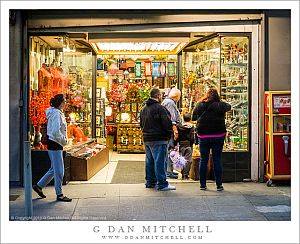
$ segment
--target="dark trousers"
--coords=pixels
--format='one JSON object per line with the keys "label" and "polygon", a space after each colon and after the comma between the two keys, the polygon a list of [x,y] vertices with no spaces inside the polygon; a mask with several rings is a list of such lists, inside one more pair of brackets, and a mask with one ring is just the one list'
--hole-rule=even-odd
{"label": "dark trousers", "polygon": [[221,186],[222,184],[222,167],[221,158],[224,142],[225,137],[220,137],[216,138],[200,138],[200,162],[199,166],[200,176],[200,183],[201,187],[206,185],[207,165],[209,159],[210,149],[212,149],[212,154],[214,166],[214,172],[217,186]]}
{"label": "dark trousers", "polygon": [[182,156],[186,159],[187,163],[184,168],[183,168],[181,172],[183,177],[188,177],[192,161],[192,149],[190,145],[191,144],[180,144],[179,151],[180,155]]}

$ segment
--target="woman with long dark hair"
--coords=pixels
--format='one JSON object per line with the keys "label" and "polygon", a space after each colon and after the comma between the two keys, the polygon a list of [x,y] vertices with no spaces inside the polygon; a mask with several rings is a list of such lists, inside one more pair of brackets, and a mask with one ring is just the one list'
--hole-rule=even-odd
{"label": "woman with long dark hair", "polygon": [[50,181],[54,178],[54,185],[57,197],[57,201],[70,202],[73,200],[63,195],[62,190],[62,184],[64,173],[63,148],[68,143],[67,138],[67,126],[63,110],[65,107],[65,99],[63,94],[56,94],[50,101],[50,107],[46,111],[46,116],[48,121],[47,126],[47,144],[48,154],[51,161],[51,167],[47,172],[40,180],[37,184],[33,186],[33,190],[42,198],[46,198],[46,197],[41,189],[48,185]]}
{"label": "woman with long dark hair", "polygon": [[213,158],[215,179],[216,179],[217,191],[221,191],[224,189],[222,185],[222,169],[221,158],[224,141],[226,135],[225,118],[225,113],[231,109],[231,105],[225,102],[221,101],[218,91],[214,88],[210,88],[207,92],[205,97],[195,107],[192,114],[192,119],[193,121],[197,120],[196,130],[200,143],[200,162],[199,166],[200,178],[200,190],[207,190],[206,182],[207,166],[209,158],[210,150],[212,148],[212,154]]}

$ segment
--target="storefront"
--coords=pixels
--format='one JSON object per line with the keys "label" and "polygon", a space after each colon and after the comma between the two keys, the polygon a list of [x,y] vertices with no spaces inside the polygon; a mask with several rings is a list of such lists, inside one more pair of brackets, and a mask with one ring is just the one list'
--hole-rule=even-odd
{"label": "storefront", "polygon": [[[259,81],[261,65],[260,55],[262,51],[261,40],[261,14],[253,14],[251,20],[216,24],[196,25],[189,22],[176,26],[155,24],[140,27],[145,33],[136,32],[136,27],[126,26],[126,31],[119,33],[101,33],[101,27],[98,34],[92,25],[83,32],[81,27],[74,27],[56,28],[36,28],[37,19],[32,18],[28,34],[28,84],[27,88],[28,102],[28,126],[33,152],[38,153],[46,150],[45,139],[45,118],[44,113],[52,96],[61,92],[68,98],[65,113],[68,124],[69,145],[65,149],[71,163],[69,180],[85,180],[91,177],[108,163],[108,148],[121,153],[143,153],[142,135],[139,126],[139,112],[148,96],[151,86],[158,86],[166,95],[171,87],[176,86],[183,92],[179,106],[182,112],[191,111],[208,88],[215,87],[220,91],[221,98],[232,104],[232,110],[225,116],[228,130],[223,153],[224,181],[259,180],[263,170],[259,161],[263,158],[263,150],[259,146],[262,132],[260,126],[262,122],[259,116],[261,97],[264,91],[264,85]],[[83,175],[78,174],[81,166],[73,166],[79,162],[94,165]],[[98,163],[90,162],[98,155]],[[193,156],[197,156],[197,147],[195,146]]]}

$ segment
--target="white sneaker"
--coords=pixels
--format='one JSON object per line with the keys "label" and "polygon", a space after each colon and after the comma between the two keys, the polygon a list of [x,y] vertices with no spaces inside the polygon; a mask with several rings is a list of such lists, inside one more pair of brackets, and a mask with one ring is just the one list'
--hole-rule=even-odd
{"label": "white sneaker", "polygon": [[176,187],[171,185],[169,185],[165,187],[157,190],[162,191],[176,190]]}

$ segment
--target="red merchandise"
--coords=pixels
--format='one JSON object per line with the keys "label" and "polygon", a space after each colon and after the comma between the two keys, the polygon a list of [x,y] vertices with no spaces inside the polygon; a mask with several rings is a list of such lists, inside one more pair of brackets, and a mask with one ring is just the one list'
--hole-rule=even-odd
{"label": "red merchandise", "polygon": [[43,63],[41,68],[38,71],[38,90],[41,91],[49,91],[51,88],[51,86],[53,78],[52,74],[49,71],[46,65],[46,64]]}

